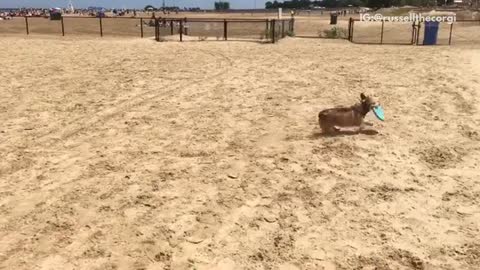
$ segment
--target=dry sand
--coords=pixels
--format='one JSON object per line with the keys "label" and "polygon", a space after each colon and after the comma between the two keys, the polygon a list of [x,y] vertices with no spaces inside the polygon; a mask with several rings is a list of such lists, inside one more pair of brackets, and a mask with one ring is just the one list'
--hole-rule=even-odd
{"label": "dry sand", "polygon": [[[479,89],[480,51],[476,48],[454,47],[376,46],[356,45],[347,42],[288,38],[274,45],[249,42],[171,42],[157,43],[150,39],[118,39],[22,37],[1,38],[0,99],[0,269],[412,269],[476,269],[480,263],[480,169]],[[316,113],[324,108],[355,103],[361,91],[374,95],[385,108],[387,121],[382,123],[367,115],[378,133],[323,138],[319,132]]]}

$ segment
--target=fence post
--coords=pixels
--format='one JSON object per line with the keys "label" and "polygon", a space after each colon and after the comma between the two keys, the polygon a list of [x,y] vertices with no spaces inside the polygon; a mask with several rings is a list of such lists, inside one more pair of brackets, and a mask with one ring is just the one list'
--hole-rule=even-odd
{"label": "fence post", "polygon": [[269,19],[266,19],[266,35],[269,31]]}
{"label": "fence post", "polygon": [[381,36],[381,38],[380,44],[383,44],[383,40],[384,30],[384,20],[382,20]]}
{"label": "fence post", "polygon": [[292,20],[292,29],[291,30],[293,34],[295,31],[295,20],[292,16],[291,22]]}
{"label": "fence post", "polygon": [[99,18],[100,32],[100,36],[103,37],[103,31],[102,18],[100,14]]}
{"label": "fence post", "polygon": [[174,35],[174,29],[173,20],[170,21],[171,35]]}
{"label": "fence post", "polygon": [[158,19],[155,19],[155,38],[158,43],[160,41],[159,28],[159,23]]}
{"label": "fence post", "polygon": [[29,29],[28,22],[28,18],[29,17],[25,16],[26,30],[26,34],[29,35]]}
{"label": "fence post", "polygon": [[421,27],[421,23],[422,22],[418,21],[418,27],[416,35],[417,35],[416,38],[416,45],[418,45],[419,41],[420,31]]}
{"label": "fence post", "polygon": [[285,36],[285,22],[286,21],[282,20],[282,38],[286,37]]}
{"label": "fence post", "polygon": [[224,19],[224,40],[227,40],[228,38],[228,30],[227,21],[228,20]]}
{"label": "fence post", "polygon": [[449,45],[451,45],[452,32],[453,28],[453,23],[452,21],[450,28],[449,41]]}
{"label": "fence post", "polygon": [[62,36],[65,36],[64,23],[64,18],[62,15],[61,20],[61,24],[62,32]]}
{"label": "fence post", "polygon": [[141,30],[141,38],[145,37],[144,36],[143,23],[143,18],[140,18]]}
{"label": "fence post", "polygon": [[349,18],[348,31],[348,40],[351,41],[351,37],[352,23],[352,17]]}
{"label": "fence post", "polygon": [[352,40],[349,40],[353,43],[354,43],[353,39],[354,35],[354,28],[355,20],[352,19],[351,30],[351,34],[350,39]]}
{"label": "fence post", "polygon": [[155,19],[155,29],[154,31],[155,35],[155,39],[158,43],[160,41],[159,37],[159,33],[158,28],[159,28],[159,24],[157,19]]}
{"label": "fence post", "polygon": [[180,20],[180,32],[179,30],[180,36],[180,40],[182,43],[183,39],[183,20]]}
{"label": "fence post", "polygon": [[271,32],[272,30],[272,43],[275,43],[275,25],[276,21],[274,18],[272,21]]}

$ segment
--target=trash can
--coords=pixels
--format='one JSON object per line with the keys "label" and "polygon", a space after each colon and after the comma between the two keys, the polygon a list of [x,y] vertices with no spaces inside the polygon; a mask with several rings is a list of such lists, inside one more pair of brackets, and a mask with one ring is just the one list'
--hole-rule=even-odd
{"label": "trash can", "polygon": [[337,24],[337,20],[338,14],[334,13],[331,13],[330,16],[330,25],[335,25]]}
{"label": "trash can", "polygon": [[437,44],[437,40],[439,27],[439,22],[434,21],[436,22],[425,22],[425,26],[424,37],[423,45],[435,45]]}

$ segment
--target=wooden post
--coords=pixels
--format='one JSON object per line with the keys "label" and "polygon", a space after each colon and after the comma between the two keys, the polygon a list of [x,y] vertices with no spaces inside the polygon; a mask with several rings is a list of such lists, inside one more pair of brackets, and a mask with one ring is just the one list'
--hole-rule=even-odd
{"label": "wooden post", "polygon": [[174,35],[174,29],[173,20],[170,21],[171,35]]}
{"label": "wooden post", "polygon": [[272,29],[272,43],[275,43],[275,27],[276,21],[274,18],[272,21],[271,31]]}
{"label": "wooden post", "polygon": [[351,32],[352,28],[351,30],[352,24],[352,17],[349,18],[348,31],[348,40],[351,41]]}
{"label": "wooden post", "polygon": [[183,39],[183,20],[180,20],[180,32],[179,30],[180,34],[180,40],[182,43]]}
{"label": "wooden post", "polygon": [[351,30],[351,34],[350,39],[351,37],[351,42],[353,43],[354,30],[354,26],[355,22],[356,21],[352,20]]}
{"label": "wooden post", "polygon": [[62,15],[61,20],[62,34],[62,36],[65,36],[64,23],[64,19]]}
{"label": "wooden post", "polygon": [[29,17],[25,16],[26,30],[26,34],[29,35],[29,29],[28,22],[28,18]]}
{"label": "wooden post", "polygon": [[419,20],[418,25],[416,40],[416,45],[418,45],[419,41],[420,31],[421,27],[421,23]]}
{"label": "wooden post", "polygon": [[160,24],[159,19],[155,19],[155,33],[157,41],[158,43],[160,40]]}
{"label": "wooden post", "polygon": [[266,33],[268,33],[269,29],[269,19],[266,19]]}
{"label": "wooden post", "polygon": [[450,28],[449,41],[449,45],[451,45],[452,33],[453,27],[453,23],[452,21]]}
{"label": "wooden post", "polygon": [[291,28],[292,33],[295,32],[295,20],[292,16],[291,22],[292,20],[292,30]]}
{"label": "wooden post", "polygon": [[141,38],[145,37],[144,36],[143,23],[143,18],[140,19],[141,29]]}
{"label": "wooden post", "polygon": [[224,40],[227,40],[228,38],[228,34],[227,21],[228,20],[224,19]]}
{"label": "wooden post", "polygon": [[100,36],[103,37],[103,31],[102,18],[100,14],[99,19],[100,32]]}
{"label": "wooden post", "polygon": [[285,22],[286,21],[282,20],[282,38],[286,37],[285,36]]}
{"label": "wooden post", "polygon": [[380,44],[383,44],[384,28],[384,20],[382,20],[381,36]]}

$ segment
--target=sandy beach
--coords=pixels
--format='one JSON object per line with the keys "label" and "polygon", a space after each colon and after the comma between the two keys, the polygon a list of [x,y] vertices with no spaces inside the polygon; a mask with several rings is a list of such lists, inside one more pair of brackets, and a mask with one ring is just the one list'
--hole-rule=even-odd
{"label": "sandy beach", "polygon": [[[0,269],[420,269],[477,269],[480,264],[480,112],[480,50],[476,47],[369,46],[334,40],[287,38],[276,44],[263,44],[252,42],[154,42],[151,38],[139,39],[39,36],[7,36],[0,39],[0,121]],[[355,104],[362,92],[373,96],[385,108],[386,122],[381,122],[368,113],[367,118],[375,131],[351,136],[324,137],[320,132],[317,119],[318,111],[334,106]]]}

